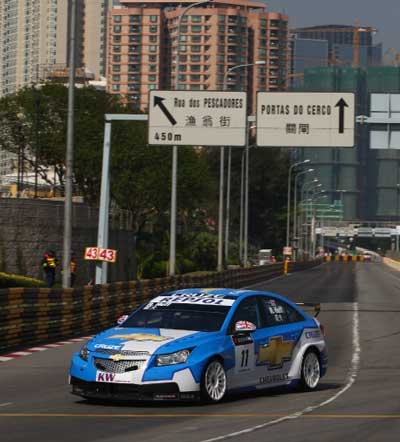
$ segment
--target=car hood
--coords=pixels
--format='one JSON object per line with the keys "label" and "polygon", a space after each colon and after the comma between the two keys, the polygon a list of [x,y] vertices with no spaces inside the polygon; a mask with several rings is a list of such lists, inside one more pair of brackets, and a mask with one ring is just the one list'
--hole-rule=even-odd
{"label": "car hood", "polygon": [[191,330],[160,329],[158,328],[135,328],[115,327],[99,334],[90,340],[87,346],[90,351],[102,350],[119,351],[127,350],[141,352],[148,352],[149,354],[174,352],[182,349],[196,346],[210,339],[214,339],[218,332],[199,332]]}

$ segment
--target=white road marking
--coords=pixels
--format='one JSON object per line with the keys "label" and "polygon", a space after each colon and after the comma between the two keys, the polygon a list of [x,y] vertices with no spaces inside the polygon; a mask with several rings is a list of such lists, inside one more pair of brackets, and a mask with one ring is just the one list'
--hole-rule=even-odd
{"label": "white road marking", "polygon": [[5,403],[0,403],[0,407],[4,407],[12,404],[12,402],[9,402]]}
{"label": "white road marking", "polygon": [[47,344],[45,345],[44,346],[44,347],[49,348],[54,348],[62,346],[59,344]]}
{"label": "white road marking", "polygon": [[33,347],[26,350],[34,352],[39,352],[47,350],[47,348],[39,347]]}
{"label": "white road marking", "polygon": [[0,362],[5,362],[13,359],[12,357],[8,357],[0,356]]}
{"label": "white road marking", "polygon": [[310,413],[317,409],[329,404],[334,401],[347,391],[355,382],[358,372],[360,364],[360,354],[361,352],[359,330],[359,313],[358,303],[353,303],[354,308],[353,313],[352,344],[353,354],[350,368],[348,373],[346,385],[334,395],[328,399],[316,405],[307,407],[299,411],[283,417],[235,432],[200,441],[203,442],[213,442],[225,440],[250,433],[260,429],[272,426],[282,422],[298,418],[305,414]]}
{"label": "white road marking", "polygon": [[10,353],[11,356],[26,356],[31,354],[30,352],[20,351],[16,352]]}

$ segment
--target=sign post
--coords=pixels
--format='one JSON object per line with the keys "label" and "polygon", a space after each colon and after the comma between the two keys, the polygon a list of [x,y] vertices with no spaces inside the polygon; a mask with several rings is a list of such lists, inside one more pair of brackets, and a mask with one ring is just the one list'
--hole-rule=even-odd
{"label": "sign post", "polygon": [[310,92],[306,93],[298,92],[257,92],[257,133],[256,142],[257,146],[300,147],[354,147],[355,141],[355,104],[354,93],[316,93]]}
{"label": "sign post", "polygon": [[246,140],[247,101],[245,92],[203,91],[160,91],[152,90],[149,96],[149,114],[148,141],[149,145],[224,146],[245,146]]}

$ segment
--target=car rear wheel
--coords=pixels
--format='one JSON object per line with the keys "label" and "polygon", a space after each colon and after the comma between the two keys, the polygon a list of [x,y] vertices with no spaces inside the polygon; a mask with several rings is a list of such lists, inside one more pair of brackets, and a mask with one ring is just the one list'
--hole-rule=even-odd
{"label": "car rear wheel", "polygon": [[314,390],[317,386],[319,382],[321,374],[321,369],[319,357],[317,353],[313,349],[305,353],[302,363],[301,374],[301,386],[303,390],[308,391]]}
{"label": "car rear wheel", "polygon": [[208,364],[203,374],[202,380],[201,391],[202,398],[205,402],[214,403],[221,401],[225,395],[227,387],[227,382],[226,373],[223,364],[220,360],[216,359],[212,359]]}

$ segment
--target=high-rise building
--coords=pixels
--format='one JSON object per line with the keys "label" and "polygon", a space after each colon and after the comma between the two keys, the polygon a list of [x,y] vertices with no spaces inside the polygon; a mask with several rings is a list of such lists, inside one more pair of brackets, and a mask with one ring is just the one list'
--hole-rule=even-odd
{"label": "high-rise building", "polygon": [[[45,79],[46,75],[55,67],[68,65],[70,12],[71,4],[70,0],[0,0],[0,96],[15,92],[21,87],[33,84]],[[78,67],[84,67],[90,71],[96,76],[105,75],[105,62],[107,13],[113,4],[113,0],[77,0],[76,42],[76,63]]]}
{"label": "high-rise building", "polygon": [[[109,36],[107,62],[107,87],[109,92],[120,96],[133,107],[146,110],[148,106],[148,92],[153,89],[173,89],[176,82],[175,73],[176,56],[179,48],[178,90],[222,90],[225,84],[226,90],[246,90],[249,95],[250,106],[254,106],[256,90],[281,90],[285,88],[288,65],[288,17],[282,14],[267,12],[265,4],[249,0],[218,0],[191,8],[182,18],[178,43],[178,21],[185,7],[193,2],[189,0],[149,0],[144,3],[140,0],[120,0],[120,6],[115,6],[109,18]],[[265,65],[249,66],[240,68],[239,65],[253,64],[257,61],[264,61]],[[232,70],[228,76],[228,70],[235,66],[239,68]]]}
{"label": "high-rise building", "polygon": [[291,70],[292,86],[299,86],[301,83],[301,78],[305,68],[329,66],[336,66],[341,67],[345,66],[360,67],[378,66],[382,64],[382,43],[376,44],[374,42],[375,29],[371,27],[367,27],[343,25],[327,25],[323,26],[317,26],[300,28],[291,30],[291,59],[292,57]]}

